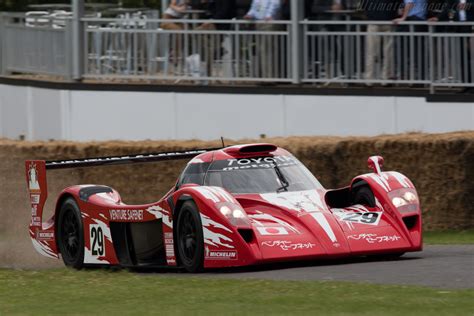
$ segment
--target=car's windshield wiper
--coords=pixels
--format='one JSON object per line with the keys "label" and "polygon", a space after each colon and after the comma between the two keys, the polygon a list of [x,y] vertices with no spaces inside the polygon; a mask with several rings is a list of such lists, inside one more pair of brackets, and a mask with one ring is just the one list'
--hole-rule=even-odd
{"label": "car's windshield wiper", "polygon": [[283,191],[288,191],[289,183],[286,178],[283,174],[278,166],[276,160],[274,163],[274,169],[282,186],[278,188],[276,192],[279,193]]}

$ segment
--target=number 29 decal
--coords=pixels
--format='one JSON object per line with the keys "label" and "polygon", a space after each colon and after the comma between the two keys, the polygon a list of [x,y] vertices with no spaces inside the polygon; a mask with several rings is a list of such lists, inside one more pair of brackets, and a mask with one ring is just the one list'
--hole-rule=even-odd
{"label": "number 29 decal", "polygon": [[90,242],[91,252],[92,256],[97,257],[101,257],[105,255],[105,251],[104,234],[102,228],[98,225],[90,225]]}
{"label": "number 29 decal", "polygon": [[378,225],[379,222],[382,215],[382,212],[364,212],[366,213],[359,212],[356,212],[352,213],[344,213],[340,215],[340,219],[344,221],[355,223],[371,225]]}

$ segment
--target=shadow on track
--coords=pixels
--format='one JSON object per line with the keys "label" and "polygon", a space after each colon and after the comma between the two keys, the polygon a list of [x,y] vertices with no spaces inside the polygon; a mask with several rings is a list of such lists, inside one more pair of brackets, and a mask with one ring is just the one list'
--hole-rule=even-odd
{"label": "shadow on track", "polygon": [[423,258],[419,256],[403,257],[377,256],[367,256],[365,257],[358,257],[334,259],[321,259],[317,261],[292,261],[262,264],[258,265],[241,267],[221,268],[216,268],[206,269],[201,273],[196,274],[188,273],[183,268],[169,268],[139,267],[129,268],[130,271],[138,273],[149,274],[157,273],[162,274],[183,274],[191,276],[205,274],[224,275],[228,274],[256,272],[282,270],[288,269],[325,266],[337,266],[351,264],[359,264],[373,262],[395,261],[399,261],[401,262],[419,259]]}

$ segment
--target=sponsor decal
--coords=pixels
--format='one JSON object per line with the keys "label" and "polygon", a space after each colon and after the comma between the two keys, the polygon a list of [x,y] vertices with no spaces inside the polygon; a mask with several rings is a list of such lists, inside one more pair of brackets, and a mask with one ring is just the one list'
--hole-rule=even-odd
{"label": "sponsor decal", "polygon": [[166,256],[169,257],[174,257],[175,255],[174,248],[174,244],[166,244],[165,246]]}
{"label": "sponsor decal", "polygon": [[50,240],[54,239],[54,232],[37,232],[37,239],[44,240]]}
{"label": "sponsor decal", "polygon": [[40,200],[40,195],[38,194],[31,194],[30,197],[31,204],[39,204]]}
{"label": "sponsor decal", "polygon": [[95,223],[89,225],[89,245],[86,243],[84,255],[84,263],[96,264],[100,264],[109,263],[106,257],[106,245],[107,241],[111,246],[113,244],[111,234],[110,227],[103,221],[99,219],[91,219],[92,223]]}
{"label": "sponsor decal", "polygon": [[31,222],[31,226],[41,227],[42,226],[41,221],[41,217],[37,216],[32,216]]}
{"label": "sponsor decal", "polygon": [[291,166],[292,165],[297,165],[298,161],[294,157],[290,156],[277,156],[273,157],[262,157],[256,158],[230,159],[226,160],[228,166],[223,166],[222,171],[227,171],[247,169],[259,169],[274,168],[275,164],[279,167]]}
{"label": "sponsor decal", "polygon": [[100,225],[94,224],[89,225],[90,231],[90,239],[91,255],[94,257],[100,257],[105,256],[105,251],[104,234],[102,229]]}
{"label": "sponsor decal", "polygon": [[290,233],[283,227],[256,227],[260,235],[264,236],[269,235],[287,235]]}
{"label": "sponsor decal", "polygon": [[143,210],[131,210],[124,209],[120,210],[110,210],[109,212],[110,218],[111,220],[128,221],[139,221],[143,220]]}
{"label": "sponsor decal", "polygon": [[31,211],[31,215],[34,217],[35,216],[37,216],[37,208],[38,206],[36,205],[32,205]]}
{"label": "sponsor decal", "polygon": [[278,240],[274,241],[266,241],[261,243],[262,246],[271,247],[278,247],[285,251],[292,250],[311,249],[316,246],[316,245],[310,242],[302,243],[294,243],[290,241],[287,241]]}
{"label": "sponsor decal", "polygon": [[355,209],[354,210],[350,209],[332,209],[333,213],[342,221],[346,222],[352,228],[351,224],[355,223],[360,224],[371,225],[375,226],[379,224],[383,212],[380,211],[376,212],[371,212],[367,210],[365,212]]}
{"label": "sponsor decal", "polygon": [[40,193],[40,188],[37,175],[37,168],[35,163],[31,163],[28,171],[29,187],[30,192]]}
{"label": "sponsor decal", "polygon": [[349,234],[348,239],[359,240],[364,240],[368,243],[370,244],[388,242],[394,242],[400,240],[401,238],[400,236],[396,235],[386,236],[388,235],[380,236],[376,235],[378,234],[360,234],[358,235],[350,235]]}
{"label": "sponsor decal", "polygon": [[219,260],[237,260],[237,251],[233,250],[211,250],[206,245],[205,250],[205,257],[206,259]]}
{"label": "sponsor decal", "polygon": [[[176,264],[175,251],[174,246],[174,242],[173,233],[171,232],[164,232],[164,236],[165,252],[166,256],[167,264],[171,266],[175,266]],[[163,228],[168,230],[168,227]]]}

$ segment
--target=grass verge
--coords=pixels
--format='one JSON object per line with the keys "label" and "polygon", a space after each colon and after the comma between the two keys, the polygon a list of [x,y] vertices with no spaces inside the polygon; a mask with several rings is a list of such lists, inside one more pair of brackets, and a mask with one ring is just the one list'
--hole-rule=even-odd
{"label": "grass verge", "polygon": [[99,314],[104,315],[145,314],[286,314],[339,315],[343,314],[364,315],[465,315],[473,313],[474,290],[444,290],[407,286],[391,286],[334,282],[247,280],[231,280],[211,278],[201,278],[129,273],[124,271],[84,271],[78,272],[65,269],[35,272],[2,269],[0,273],[0,315],[21,314],[43,315],[48,314]]}
{"label": "grass verge", "polygon": [[474,230],[465,230],[461,231],[445,231],[423,232],[423,240],[425,244],[446,244],[444,245],[451,244],[474,244]]}

